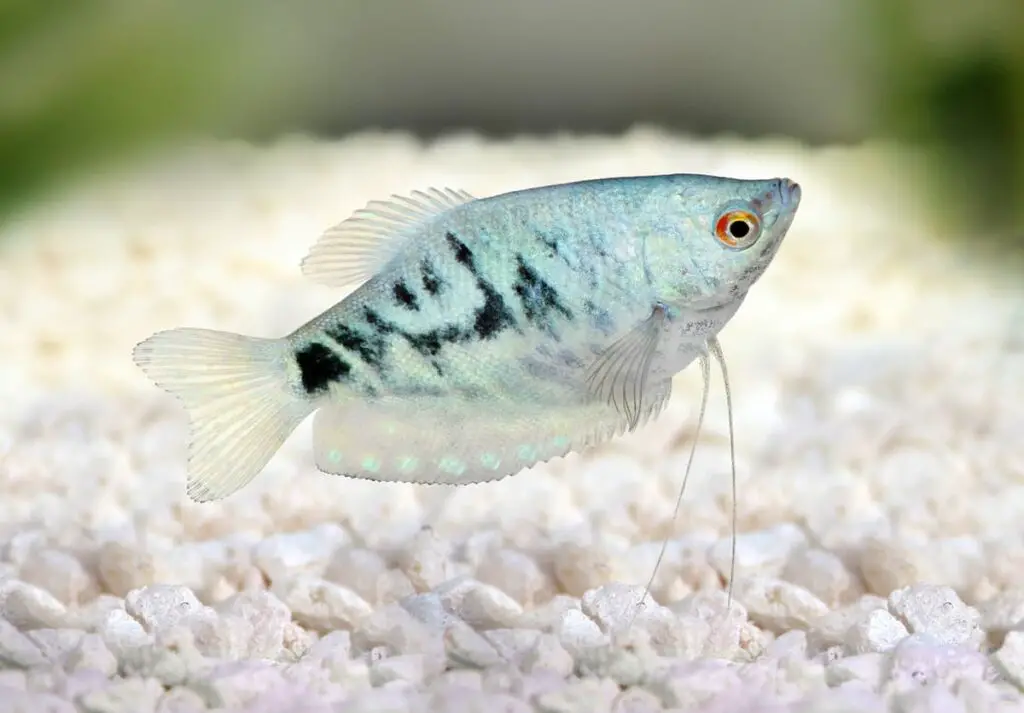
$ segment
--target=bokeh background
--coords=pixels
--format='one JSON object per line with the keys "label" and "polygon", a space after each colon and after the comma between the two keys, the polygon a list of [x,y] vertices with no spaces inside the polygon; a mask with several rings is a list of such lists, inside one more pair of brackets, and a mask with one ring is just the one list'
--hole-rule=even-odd
{"label": "bokeh background", "polygon": [[427,137],[467,129],[495,135],[562,132],[615,132],[643,123],[691,133],[788,136],[809,143],[849,143],[875,137],[901,140],[924,155],[923,186],[936,222],[959,227],[940,234],[968,236],[1001,254],[1024,246],[1024,7],[1020,0],[715,0],[560,0],[387,2],[362,0],[75,1],[3,0],[0,11],[0,220],[86,174],[193,135],[208,135],[262,141],[297,132],[332,137],[369,129],[404,129]]}

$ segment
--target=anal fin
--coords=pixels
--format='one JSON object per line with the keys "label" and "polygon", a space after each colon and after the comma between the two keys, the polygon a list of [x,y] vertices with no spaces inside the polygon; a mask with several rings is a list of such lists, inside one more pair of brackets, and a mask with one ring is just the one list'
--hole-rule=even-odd
{"label": "anal fin", "polygon": [[[601,442],[623,432],[628,426],[617,412],[598,402],[552,407],[506,399],[486,401],[426,398],[405,400],[385,399],[369,402],[350,401],[325,404],[315,415],[313,429],[315,464],[323,472],[385,482],[465,484],[499,480],[534,465]],[[667,400],[671,385],[669,381],[651,397],[648,416],[661,408]]]}

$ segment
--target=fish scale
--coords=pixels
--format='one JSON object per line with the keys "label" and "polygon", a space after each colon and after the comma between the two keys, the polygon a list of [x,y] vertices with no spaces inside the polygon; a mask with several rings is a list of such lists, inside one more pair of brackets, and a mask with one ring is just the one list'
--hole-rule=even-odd
{"label": "fish scale", "polygon": [[671,396],[672,376],[718,349],[717,338],[773,258],[796,213],[801,189],[789,179],[750,180],[688,174],[601,179],[527,189],[479,199],[462,190],[430,189],[371,203],[323,234],[301,264],[304,274],[323,285],[356,288],[337,304],[282,338],[264,339],[188,327],[159,332],[135,347],[134,360],[157,384],[181,398],[191,419],[187,493],[199,502],[223,498],[252,481],[299,423],[313,413],[313,461],[326,473],[383,481],[460,484],[495,480],[632,430],[658,414]]}

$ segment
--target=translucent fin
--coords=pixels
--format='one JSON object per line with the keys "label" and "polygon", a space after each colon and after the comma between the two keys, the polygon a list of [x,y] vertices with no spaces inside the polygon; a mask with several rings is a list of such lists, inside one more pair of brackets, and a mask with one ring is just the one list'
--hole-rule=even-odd
{"label": "translucent fin", "polygon": [[[695,457],[697,446],[701,433],[710,391],[710,360],[707,354],[702,354],[699,358],[702,380],[702,395],[697,424],[682,481],[673,512],[672,519],[673,524],[677,519]],[[633,618],[634,620],[643,602],[648,596],[666,551],[669,538],[668,534],[664,539],[653,569],[642,596],[637,604],[637,608],[634,612]]]}
{"label": "translucent fin", "polygon": [[713,337],[708,340],[708,349],[715,358],[719,365],[726,397],[731,469],[731,554],[728,589],[727,610],[731,610],[735,576],[737,523],[737,482],[733,414],[731,388],[725,356],[717,337]]}
{"label": "translucent fin", "polygon": [[288,341],[261,339],[211,330],[181,328],[157,333],[136,346],[133,352],[134,361],[156,384],[178,398],[188,411],[191,426],[187,494],[196,502],[205,502],[224,498],[248,484],[263,468],[291,433],[312,410],[312,404],[297,396],[289,387],[286,366]]}
{"label": "translucent fin", "polygon": [[[379,481],[427,483],[465,484],[499,480],[534,465],[601,442],[623,432],[627,425],[619,414],[602,403],[549,408],[509,401],[486,403],[457,400],[438,401],[425,399],[417,401],[390,401],[329,403],[319,408],[313,421],[314,461],[323,472]],[[644,417],[652,417],[667,402],[671,382],[651,394]]]}
{"label": "translucent fin", "polygon": [[614,407],[626,420],[630,432],[640,424],[640,417],[645,408],[644,399],[648,395],[647,380],[651,364],[656,352],[667,316],[665,308],[659,304],[653,310],[650,316],[604,351],[587,369],[585,382],[592,397]]}
{"label": "translucent fin", "polygon": [[456,207],[476,200],[471,194],[460,190],[431,188],[424,191],[415,191],[408,196],[394,196],[388,201],[372,201],[347,219],[325,231],[301,262],[302,273],[314,281],[327,286],[340,287],[360,284],[377,272],[394,257],[417,231],[435,218]]}

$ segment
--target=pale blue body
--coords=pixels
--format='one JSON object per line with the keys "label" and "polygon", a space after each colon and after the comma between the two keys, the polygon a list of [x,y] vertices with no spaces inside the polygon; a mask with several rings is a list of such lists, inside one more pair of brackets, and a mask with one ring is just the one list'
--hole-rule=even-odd
{"label": "pale blue body", "polygon": [[633,428],[658,413],[670,396],[672,377],[706,352],[774,257],[800,201],[800,188],[786,179],[754,180],[680,174],[598,180],[537,188],[480,199],[460,191],[433,190],[370,205],[323,235],[302,264],[306,275],[331,286],[357,285],[345,299],[285,337],[267,341],[201,329],[160,332],[136,347],[136,361],[159,384],[181,397],[193,417],[189,494],[200,501],[221,498],[250,482],[301,420],[314,411],[314,458],[324,472],[378,480],[460,483],[494,480]]}

